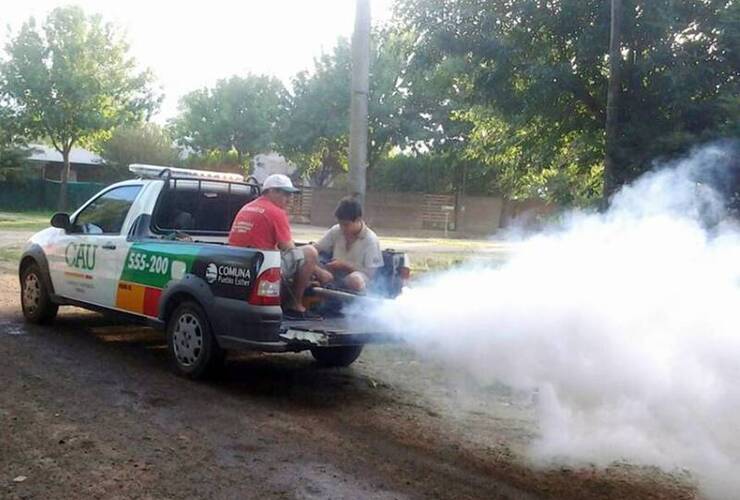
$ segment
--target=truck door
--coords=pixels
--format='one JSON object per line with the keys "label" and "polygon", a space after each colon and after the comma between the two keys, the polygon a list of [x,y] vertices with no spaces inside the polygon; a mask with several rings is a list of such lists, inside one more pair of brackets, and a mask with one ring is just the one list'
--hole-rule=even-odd
{"label": "truck door", "polygon": [[75,215],[72,221],[73,229],[60,236],[53,246],[50,268],[56,293],[60,295],[87,303],[114,308],[118,283],[130,244],[123,230],[123,226],[131,206],[141,190],[142,185],[125,185],[112,188],[100,194]]}

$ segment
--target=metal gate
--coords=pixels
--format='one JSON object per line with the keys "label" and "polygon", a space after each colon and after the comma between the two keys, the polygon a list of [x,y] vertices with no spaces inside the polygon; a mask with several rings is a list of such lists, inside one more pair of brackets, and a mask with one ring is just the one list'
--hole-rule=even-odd
{"label": "metal gate", "polygon": [[445,231],[449,229],[454,229],[455,195],[428,194],[424,194],[424,207],[422,215],[422,226],[426,229],[444,229]]}
{"label": "metal gate", "polygon": [[292,196],[288,206],[288,213],[292,222],[305,223],[311,223],[311,207],[313,192],[312,186],[300,186],[301,192],[297,193]]}

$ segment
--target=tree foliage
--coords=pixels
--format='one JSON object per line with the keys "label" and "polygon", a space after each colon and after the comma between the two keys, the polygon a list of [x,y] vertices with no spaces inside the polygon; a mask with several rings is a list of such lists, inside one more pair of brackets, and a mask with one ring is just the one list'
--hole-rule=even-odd
{"label": "tree foliage", "polygon": [[404,192],[446,193],[454,191],[456,182],[454,170],[449,168],[450,162],[449,156],[435,152],[423,154],[398,154],[380,160],[376,167],[368,173],[368,185],[374,190],[383,191]]}
{"label": "tree foliage", "polygon": [[11,109],[0,105],[0,181],[10,181],[24,179],[28,166],[26,161],[29,151],[22,138],[18,136],[11,126],[14,122],[14,118]]}
{"label": "tree foliage", "polygon": [[102,142],[99,147],[101,156],[109,167],[116,171],[118,176],[125,176],[129,165],[136,163],[141,163],[159,165],[174,165],[179,159],[179,151],[174,146],[173,139],[167,131],[155,123],[144,123],[119,127],[113,131],[109,138]]}
{"label": "tree foliage", "polygon": [[2,63],[2,91],[9,101],[19,123],[30,137],[47,139],[62,154],[65,161],[60,198],[60,209],[66,204],[66,185],[69,172],[69,152],[75,144],[88,142],[124,123],[138,120],[151,114],[158,103],[150,87],[152,76],[148,71],[138,72],[134,60],[128,56],[128,46],[124,38],[113,25],[104,23],[99,16],[87,16],[79,7],[62,7],[52,11],[40,27],[33,18],[24,23],[18,34],[7,44],[8,59]]}
{"label": "tree foliage", "polygon": [[[332,51],[314,59],[313,69],[300,72],[293,79],[290,103],[278,143],[278,149],[298,167],[316,185],[325,186],[348,169],[348,146],[351,76],[351,47],[346,39],[340,38]],[[368,102],[369,128],[368,149],[370,169],[388,155],[394,147],[407,142],[407,138],[414,135],[413,124],[405,108],[407,97],[401,87],[409,53],[409,40],[404,33],[391,28],[375,31],[371,36],[370,79]]]}
{"label": "tree foliage", "polygon": [[406,145],[410,139],[419,137],[420,116],[409,107],[410,102],[408,89],[404,87],[404,80],[407,72],[412,39],[406,32],[390,27],[374,31],[371,40],[370,80],[368,102],[369,126],[369,140],[368,144],[369,164],[371,169],[397,147]]}
{"label": "tree foliage", "polygon": [[[598,0],[520,1],[455,0],[400,0],[398,10],[401,28],[415,34],[413,61],[417,69],[408,85],[424,89],[442,73],[450,84],[443,106],[464,100],[465,112],[447,114],[472,126],[470,133],[464,133],[465,154],[499,171],[500,189],[510,195],[534,191],[564,201],[574,201],[598,192],[597,179],[603,158],[609,27],[609,3]],[[737,131],[738,114],[737,99],[739,81],[737,3],[716,0],[656,1],[626,0],[622,53],[624,69],[621,92],[623,105],[619,117],[620,182],[626,182],[648,168],[654,158],[679,153],[701,141]],[[442,127],[444,116],[435,119],[430,107],[431,129]]]}
{"label": "tree foliage", "polygon": [[292,83],[292,92],[285,119],[281,128],[278,143],[278,151],[298,166],[299,171],[310,179],[311,183],[318,186],[328,185],[337,175],[347,170],[351,68],[351,53],[349,43],[341,38],[332,52],[315,59],[312,71],[302,71],[295,76]]}
{"label": "tree foliage", "polygon": [[184,158],[180,158],[176,163],[177,166],[201,170],[207,170],[243,174],[245,173],[245,168],[242,159],[239,158],[234,150],[228,151],[213,150],[202,153],[189,154]]}
{"label": "tree foliage", "polygon": [[273,77],[252,75],[243,78],[236,76],[218,81],[214,88],[205,88],[194,91],[184,96],[180,103],[180,114],[172,123],[173,133],[180,144],[204,156],[216,151],[223,153],[236,152],[238,164],[243,165],[245,158],[272,149],[279,121],[283,115],[287,97],[285,88],[280,81]]}
{"label": "tree foliage", "polygon": [[[604,174],[605,115],[609,58],[609,1],[592,0],[397,0],[394,21],[372,33],[369,96],[369,185],[382,189],[494,194],[515,198],[539,197],[571,204],[587,204],[599,198]],[[149,72],[137,72],[123,37],[111,26],[73,6],[54,10],[40,27],[31,18],[7,46],[8,57],[0,64],[0,100],[13,118],[0,121],[17,126],[0,145],[0,164],[12,164],[23,157],[21,137],[48,139],[66,158],[73,144],[98,141],[108,162],[122,166],[132,162],[177,163],[195,167],[243,170],[250,156],[271,150],[279,151],[317,185],[327,185],[347,170],[351,69],[351,49],[344,38],[293,79],[290,92],[273,76],[234,76],[185,95],[168,132],[192,155],[178,162],[166,133],[157,127],[137,125],[156,107]],[[740,134],[740,3],[723,0],[624,0],[617,147],[617,183],[626,183],[653,165],[654,160],[681,154],[698,143]]]}

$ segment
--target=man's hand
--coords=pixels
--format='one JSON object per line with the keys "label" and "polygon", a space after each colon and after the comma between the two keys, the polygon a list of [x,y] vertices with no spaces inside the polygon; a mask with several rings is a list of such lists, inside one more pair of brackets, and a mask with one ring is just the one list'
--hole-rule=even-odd
{"label": "man's hand", "polygon": [[334,259],[327,263],[325,266],[327,270],[333,273],[345,273],[347,274],[355,271],[356,270],[353,265],[348,262],[342,260]]}

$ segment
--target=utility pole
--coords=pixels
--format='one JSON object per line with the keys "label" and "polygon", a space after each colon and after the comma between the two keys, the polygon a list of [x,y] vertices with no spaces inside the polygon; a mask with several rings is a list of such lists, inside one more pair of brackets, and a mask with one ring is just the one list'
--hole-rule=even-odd
{"label": "utility pole", "polygon": [[621,87],[621,28],[623,11],[622,0],[611,0],[611,11],[608,88],[605,131],[605,153],[602,209],[607,207],[609,196],[617,189],[617,172],[619,159],[617,153],[619,145],[619,114]]}
{"label": "utility pole", "polygon": [[352,42],[352,79],[350,121],[349,164],[350,162],[349,183],[350,195],[357,198],[364,206],[366,186],[366,174],[368,163],[368,102],[369,80],[370,23],[370,9],[369,0],[356,0],[356,12],[355,27]]}

